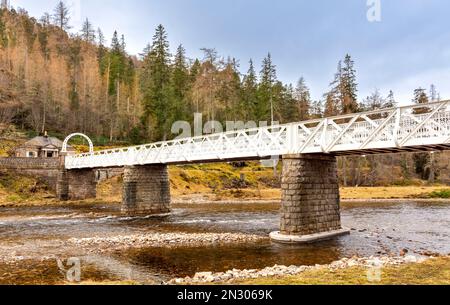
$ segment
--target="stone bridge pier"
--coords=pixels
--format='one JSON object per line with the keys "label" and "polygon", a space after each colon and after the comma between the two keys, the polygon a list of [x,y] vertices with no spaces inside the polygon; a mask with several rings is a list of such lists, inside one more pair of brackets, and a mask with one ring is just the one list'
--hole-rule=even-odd
{"label": "stone bridge pier", "polygon": [[125,168],[123,182],[123,186],[122,213],[129,215],[158,215],[170,213],[170,205],[171,201],[169,175],[167,165],[144,165],[142,166],[133,166]]}
{"label": "stone bridge pier", "polygon": [[62,169],[59,173],[57,179],[57,184],[56,188],[57,192],[57,198],[62,201],[75,200],[96,199],[96,191],[97,183],[95,175],[95,171],[91,169],[84,169],[70,170]]}
{"label": "stone bridge pier", "polygon": [[284,243],[309,243],[321,240],[330,239],[340,235],[349,234],[349,230],[343,229],[341,225],[340,206],[340,199],[336,157],[331,155],[323,154],[313,154],[309,155],[283,155],[282,190],[281,227],[281,231],[271,233],[272,240]]}

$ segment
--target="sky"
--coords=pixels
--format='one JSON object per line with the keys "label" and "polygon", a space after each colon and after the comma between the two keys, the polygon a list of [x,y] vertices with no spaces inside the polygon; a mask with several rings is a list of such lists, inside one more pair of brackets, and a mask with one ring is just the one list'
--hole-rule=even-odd
{"label": "sky", "polygon": [[[259,71],[262,59],[270,52],[277,67],[278,78],[285,83],[295,83],[303,76],[311,90],[313,99],[320,99],[332,80],[339,60],[349,53],[354,58],[359,86],[359,100],[363,99],[377,88],[386,96],[390,89],[394,91],[397,101],[402,105],[410,104],[414,89],[420,87],[428,89],[434,83],[444,100],[450,97],[450,28],[447,15],[450,10],[450,1],[444,0],[242,0],[65,0],[71,6],[73,31],[79,30],[83,19],[88,18],[96,27],[100,27],[109,39],[115,30],[126,36],[127,50],[130,54],[139,54],[150,41],[158,24],[165,25],[173,53],[179,44],[183,44],[190,58],[203,58],[200,48],[216,48],[220,55],[226,57],[230,56],[239,59],[241,72],[246,73],[249,61],[252,57]],[[31,16],[40,17],[45,12],[52,12],[58,0],[11,0],[11,6],[25,8]],[[376,20],[369,21],[368,12],[374,14]],[[381,10],[377,10],[373,3],[379,1]]]}

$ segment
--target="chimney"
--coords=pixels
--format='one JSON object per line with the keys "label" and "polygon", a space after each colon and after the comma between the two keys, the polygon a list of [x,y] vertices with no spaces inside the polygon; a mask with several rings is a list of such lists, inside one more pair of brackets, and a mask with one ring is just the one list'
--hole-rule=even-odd
{"label": "chimney", "polygon": [[48,138],[48,133],[49,132],[45,131],[44,136],[46,138]]}

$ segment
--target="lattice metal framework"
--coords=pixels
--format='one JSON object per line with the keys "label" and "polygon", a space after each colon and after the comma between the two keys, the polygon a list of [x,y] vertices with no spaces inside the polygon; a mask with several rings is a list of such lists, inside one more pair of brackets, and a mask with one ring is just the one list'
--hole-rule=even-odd
{"label": "lattice metal framework", "polygon": [[373,111],[290,124],[229,132],[125,148],[108,150],[66,157],[65,165],[69,169],[111,167],[156,164],[176,164],[253,159],[263,159],[275,156],[294,154],[329,153],[340,155],[345,154],[364,154],[405,151],[450,149],[450,100],[434,103]]}

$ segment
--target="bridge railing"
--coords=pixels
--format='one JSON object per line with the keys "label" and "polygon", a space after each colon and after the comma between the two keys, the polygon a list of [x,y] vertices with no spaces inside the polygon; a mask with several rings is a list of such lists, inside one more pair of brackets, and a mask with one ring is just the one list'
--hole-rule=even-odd
{"label": "bridge railing", "polygon": [[352,114],[283,125],[241,130],[130,147],[69,156],[66,159],[66,168],[88,168],[154,164],[184,163],[204,161],[259,158],[289,154],[320,153],[332,153],[363,150],[446,144],[450,144],[450,101],[444,101],[422,105],[417,105]]}

